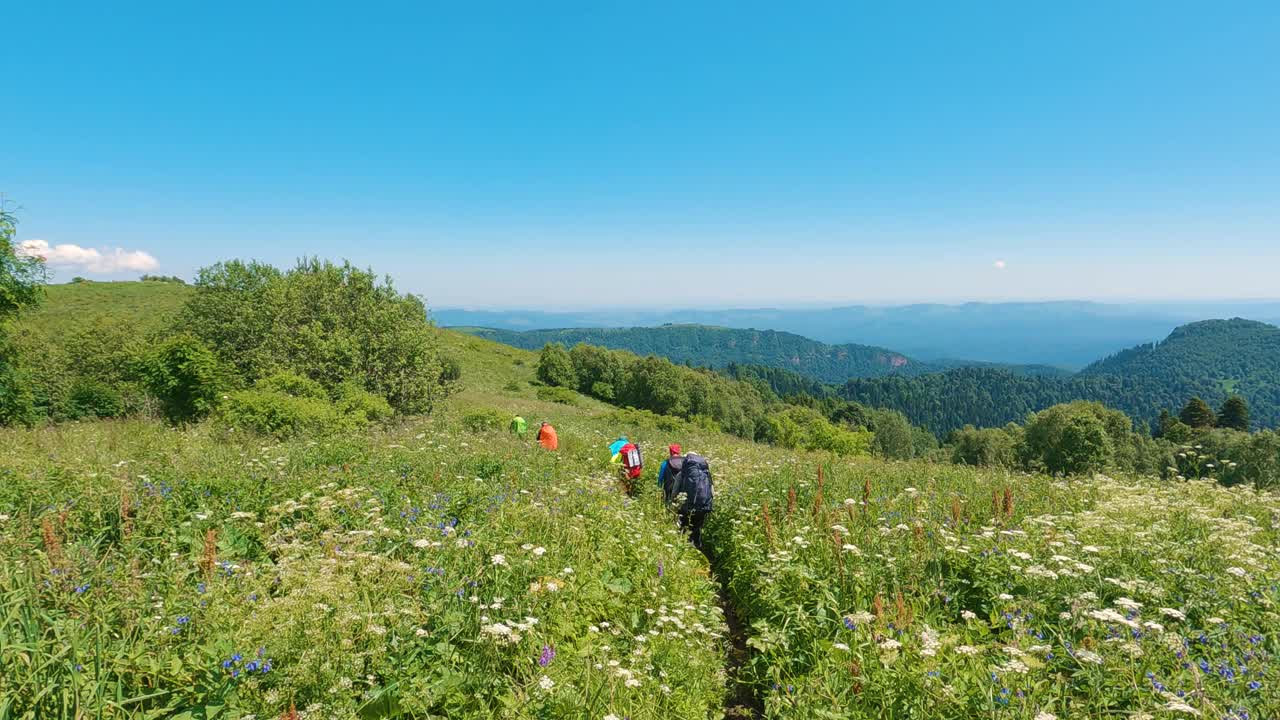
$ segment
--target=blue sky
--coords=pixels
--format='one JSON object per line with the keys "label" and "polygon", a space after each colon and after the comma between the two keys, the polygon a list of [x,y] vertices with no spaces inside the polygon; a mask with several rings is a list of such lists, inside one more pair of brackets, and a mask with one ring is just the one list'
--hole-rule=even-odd
{"label": "blue sky", "polygon": [[67,247],[57,276],[129,277],[145,264],[111,258],[154,257],[154,272],[185,275],[224,257],[254,257],[286,265],[302,254],[344,257],[387,273],[434,305],[542,307],[728,305],[1062,298],[1114,299],[1274,297],[1280,294],[1280,6],[1273,2],[981,3],[294,3],[8,3],[0,14],[0,191],[21,208],[19,239],[98,250],[98,261]]}

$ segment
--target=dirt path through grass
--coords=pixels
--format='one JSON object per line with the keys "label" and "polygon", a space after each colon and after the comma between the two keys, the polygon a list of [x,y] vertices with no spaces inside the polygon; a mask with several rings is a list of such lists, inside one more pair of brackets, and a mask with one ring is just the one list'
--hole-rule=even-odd
{"label": "dirt path through grass", "polygon": [[750,718],[757,720],[764,718],[764,705],[754,686],[741,676],[750,657],[750,649],[747,645],[748,631],[722,579],[718,573],[714,550],[705,541],[702,550],[708,561],[711,575],[716,584],[718,599],[728,629],[730,644],[727,652],[726,665],[730,691],[726,699],[725,718]]}

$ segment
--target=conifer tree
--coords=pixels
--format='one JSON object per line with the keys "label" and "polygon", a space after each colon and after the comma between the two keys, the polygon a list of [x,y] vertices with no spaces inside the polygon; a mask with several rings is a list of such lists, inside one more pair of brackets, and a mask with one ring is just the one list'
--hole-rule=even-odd
{"label": "conifer tree", "polygon": [[1217,427],[1234,429],[1242,431],[1249,431],[1249,409],[1247,403],[1242,397],[1233,395],[1224,402],[1217,417]]}
{"label": "conifer tree", "polygon": [[1180,412],[1180,420],[1185,424],[1194,429],[1210,429],[1216,425],[1216,416],[1210,407],[1199,397],[1192,397]]}

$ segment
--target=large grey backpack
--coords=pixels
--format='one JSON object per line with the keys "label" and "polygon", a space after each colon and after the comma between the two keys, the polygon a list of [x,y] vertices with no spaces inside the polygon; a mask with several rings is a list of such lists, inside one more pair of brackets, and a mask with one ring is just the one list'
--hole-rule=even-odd
{"label": "large grey backpack", "polygon": [[691,453],[685,456],[680,475],[679,491],[686,493],[686,499],[681,511],[686,512],[710,512],[712,508],[713,493],[712,482],[708,461],[702,456]]}

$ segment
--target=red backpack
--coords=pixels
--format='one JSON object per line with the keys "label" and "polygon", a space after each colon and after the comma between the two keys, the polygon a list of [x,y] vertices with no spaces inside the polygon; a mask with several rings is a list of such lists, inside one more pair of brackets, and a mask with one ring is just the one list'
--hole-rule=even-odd
{"label": "red backpack", "polygon": [[635,443],[628,443],[620,449],[621,462],[629,478],[637,478],[641,475],[643,462],[640,448]]}

